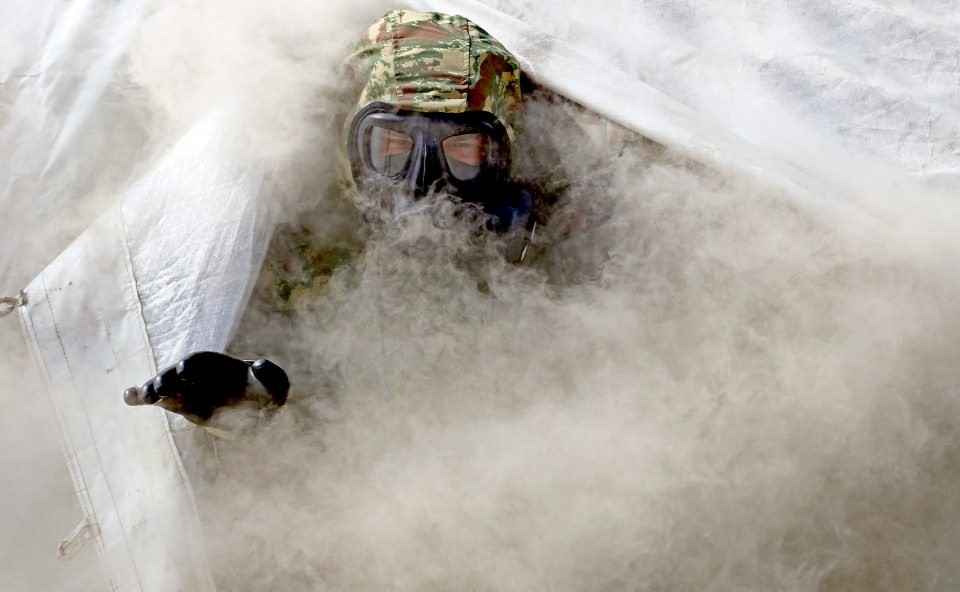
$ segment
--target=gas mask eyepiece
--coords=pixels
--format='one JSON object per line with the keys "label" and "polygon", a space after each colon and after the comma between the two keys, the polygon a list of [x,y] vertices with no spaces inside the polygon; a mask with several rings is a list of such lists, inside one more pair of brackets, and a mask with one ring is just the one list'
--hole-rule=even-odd
{"label": "gas mask eyepiece", "polygon": [[482,204],[494,198],[507,177],[510,161],[510,142],[504,125],[489,112],[440,113],[406,110],[376,101],[358,112],[351,125],[348,140],[353,177],[361,189],[368,183],[385,181],[400,186],[415,200],[433,192],[444,192],[466,201]]}

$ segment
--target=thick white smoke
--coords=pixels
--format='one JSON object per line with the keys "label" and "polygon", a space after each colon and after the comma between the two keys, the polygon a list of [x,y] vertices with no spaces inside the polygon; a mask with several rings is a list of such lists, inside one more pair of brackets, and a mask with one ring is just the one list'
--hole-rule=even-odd
{"label": "thick white smoke", "polygon": [[[190,450],[209,455],[194,474],[212,568],[221,590],[444,590],[454,588],[485,590],[935,590],[956,588],[960,575],[954,552],[960,544],[960,438],[957,434],[960,326],[960,241],[953,232],[960,205],[884,166],[846,171],[845,185],[869,188],[855,193],[800,193],[689,160],[542,92],[529,98],[519,173],[547,179],[560,200],[522,266],[505,262],[501,240],[423,216],[367,236],[331,188],[340,88],[336,67],[354,33],[387,9],[383,4],[317,8],[308,2],[235,4],[220,1],[160,6],[145,18],[124,60],[120,105],[144,116],[116,124],[124,131],[143,130],[147,160],[215,106],[232,101],[243,115],[238,144],[276,167],[264,195],[296,213],[287,219],[331,240],[364,239],[363,251],[293,313],[249,309],[234,350],[269,357],[292,370],[296,394],[283,415],[244,442]],[[37,589],[39,560],[26,555],[18,564],[3,564],[13,589]],[[13,498],[3,508],[65,514],[58,503]],[[18,478],[18,491],[39,491],[58,478],[52,470]],[[10,410],[24,392],[39,393],[5,368],[15,387],[4,394]],[[565,16],[540,9],[536,16],[573,35]],[[40,225],[35,236],[62,242],[58,227]],[[110,191],[89,195],[82,211],[117,196]],[[53,432],[39,404],[24,416]],[[835,180],[837,164],[825,158],[816,172]],[[108,151],[88,165],[108,164],[118,156]],[[146,163],[125,164],[131,179]],[[670,72],[640,63],[656,78]],[[797,139],[793,123],[778,128]],[[40,270],[23,268],[19,282]]]}
{"label": "thick white smoke", "polygon": [[[523,267],[507,266],[495,252],[483,257],[431,226],[371,240],[360,262],[334,277],[327,297],[279,333],[336,380],[319,388],[323,397],[302,401],[316,419],[290,441],[272,430],[224,462],[213,486],[216,508],[208,509],[217,572],[237,575],[237,581],[306,589],[443,589],[459,585],[479,589],[931,589],[949,577],[958,524],[952,510],[958,444],[953,437],[958,373],[950,344],[960,338],[955,276],[944,267],[943,246],[892,227],[832,216],[769,188],[747,185],[638,143],[615,151],[618,133],[583,116],[574,119],[601,136],[568,150],[569,165],[579,169],[560,215],[583,220],[579,229],[543,247],[542,257]],[[558,121],[557,106],[538,106]],[[474,252],[470,265],[457,259]]]}

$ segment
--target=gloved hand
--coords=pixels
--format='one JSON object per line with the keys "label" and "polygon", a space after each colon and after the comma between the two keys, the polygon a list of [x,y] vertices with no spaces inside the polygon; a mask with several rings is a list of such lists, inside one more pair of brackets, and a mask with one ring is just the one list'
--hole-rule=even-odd
{"label": "gloved hand", "polygon": [[244,361],[222,353],[205,351],[190,354],[177,363],[165,369],[139,387],[128,387],[123,394],[124,401],[129,405],[154,405],[184,416],[196,424],[206,424],[217,410],[232,406],[247,405],[257,409],[283,405],[286,401],[290,385],[287,375],[280,367],[266,359],[260,359],[253,362]]}

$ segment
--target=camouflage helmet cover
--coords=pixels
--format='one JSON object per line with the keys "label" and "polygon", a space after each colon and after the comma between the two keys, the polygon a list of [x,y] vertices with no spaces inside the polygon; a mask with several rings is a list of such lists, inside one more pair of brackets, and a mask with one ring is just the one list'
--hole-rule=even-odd
{"label": "camouflage helmet cover", "polygon": [[495,38],[471,21],[461,16],[403,10],[393,10],[369,27],[354,56],[365,84],[359,100],[348,120],[365,106],[374,102],[383,102],[404,109],[427,112],[458,113],[468,111],[486,111],[496,116],[505,127],[510,138],[514,138],[513,123],[521,102],[519,62]]}

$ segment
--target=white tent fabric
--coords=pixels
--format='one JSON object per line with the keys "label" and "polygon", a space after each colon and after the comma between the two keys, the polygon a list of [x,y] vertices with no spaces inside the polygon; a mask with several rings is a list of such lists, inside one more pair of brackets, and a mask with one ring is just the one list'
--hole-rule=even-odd
{"label": "white tent fabric", "polygon": [[[957,53],[960,18],[949,2],[900,10],[873,1],[803,2],[812,15],[773,20],[813,28],[820,45],[807,45],[797,36],[782,53],[754,27],[766,17],[761,9],[729,9],[739,20],[698,26],[705,46],[665,33],[666,25],[651,18],[653,4],[615,6],[594,26],[566,27],[548,6],[465,0],[422,0],[415,7],[463,14],[485,27],[515,53],[535,79],[608,118],[704,162],[733,168],[814,195],[824,185],[848,191],[841,169],[874,161],[889,162],[923,188],[960,180],[960,150],[953,139],[960,130],[960,60]],[[119,393],[188,351],[225,348],[238,321],[269,234],[269,218],[258,208],[263,172],[247,163],[234,162],[224,139],[230,116],[216,113],[198,124],[127,193],[121,205],[104,215],[28,285],[20,316],[36,360],[49,382],[71,472],[87,518],[84,533],[94,539],[110,584],[114,590],[214,590],[205,564],[191,490],[162,411],[124,408]],[[106,23],[101,63],[85,88],[102,90],[140,21],[137,16],[115,31]],[[91,96],[68,110],[60,133],[46,146],[51,164],[78,150],[75,129],[89,118],[97,97]],[[793,138],[766,137],[762,120],[767,117],[798,117]],[[92,1],[76,3],[62,15],[49,14],[61,30],[77,31],[75,16],[88,14]],[[677,3],[670,26],[679,29],[697,22],[695,8]],[[716,30],[728,27],[738,33],[725,56],[714,51]],[[602,32],[605,26],[631,30],[627,47],[612,44]],[[812,172],[826,153],[837,157],[834,177],[815,176]],[[852,34],[840,35],[835,28],[844,15],[859,16]],[[926,78],[888,64],[925,64]],[[56,63],[57,38],[47,39],[44,55]],[[866,146],[863,154],[847,154],[844,141]],[[660,60],[674,60],[673,76],[664,76]],[[862,45],[859,53],[845,53],[852,36]],[[807,108],[788,112],[765,108],[783,104]],[[22,129],[4,128],[4,140],[24,134]],[[767,60],[741,61],[741,54],[768,55]],[[125,9],[143,14],[142,3],[125,3]],[[882,58],[871,63],[862,57],[874,49]],[[730,92],[713,103],[721,82]],[[0,251],[22,239],[4,238]],[[844,126],[842,137],[822,131]],[[740,104],[722,115],[716,109]],[[755,119],[748,110],[762,104]]]}
{"label": "white tent fabric", "polygon": [[[146,0],[112,3],[93,0],[70,2],[12,0],[0,6],[0,135],[3,139],[0,162],[0,279],[24,283],[101,213],[83,208],[84,202],[96,199],[99,187],[111,187],[117,178],[126,176],[142,154],[144,115],[123,98],[124,88],[116,82],[151,3]],[[15,249],[40,235],[50,248]],[[44,227],[55,220],[59,226],[55,235]],[[68,208],[74,215],[67,218],[57,216]],[[14,290],[14,285],[4,285],[3,290]]]}
{"label": "white tent fabric", "polygon": [[[162,411],[153,408],[142,414],[123,413],[117,393],[155,371],[154,360],[140,316],[140,304],[124,243],[125,239],[116,211],[106,214],[27,287],[28,303],[20,308],[24,330],[50,389],[68,463],[85,516],[84,523],[75,534],[94,540],[108,581],[112,590],[213,590],[204,564],[192,495]],[[68,547],[74,542],[67,540],[61,546]]]}
{"label": "white tent fabric", "polygon": [[[841,168],[854,155],[874,159],[934,184],[955,188],[960,170],[960,152],[955,141],[960,129],[960,64],[957,52],[960,45],[960,11],[954,0],[930,0],[909,3],[866,0],[807,0],[785,4],[656,2],[606,2],[602,8],[576,3],[484,2],[554,35],[563,47],[576,46],[695,111],[701,121],[734,133],[767,153],[805,169],[814,163],[822,176],[826,148],[830,157],[849,152],[836,168]],[[464,10],[483,10],[470,1],[450,4]],[[536,46],[536,37],[515,40]],[[647,102],[637,103],[636,111],[646,110]]]}
{"label": "white tent fabric", "polygon": [[203,120],[177,144],[167,157],[124,198],[121,210],[144,321],[158,368],[168,365],[187,352],[225,349],[240,317],[265,252],[270,233],[270,224],[258,200],[264,173],[255,165],[239,161],[229,150],[229,116],[220,113]]}
{"label": "white tent fabric", "polygon": [[24,329],[49,386],[74,483],[85,514],[85,520],[100,555],[108,579],[115,590],[213,590],[213,584],[204,564],[191,488],[163,411],[147,407],[134,413],[122,404],[120,394],[126,386],[138,383],[184,351],[225,349],[255,276],[269,235],[255,217],[261,173],[222,156],[224,117],[215,115],[197,125],[125,198],[121,208],[109,211],[26,287],[27,302],[19,308]]}
{"label": "white tent fabric", "polygon": [[802,173],[774,159],[736,135],[713,124],[692,109],[625,72],[614,62],[586,52],[574,45],[568,45],[539,28],[472,0],[442,0],[438,2],[423,2],[421,9],[462,14],[482,24],[518,57],[524,71],[540,83],[603,116],[665,145],[679,149],[697,159],[737,166],[747,162],[746,170],[760,170],[785,182],[801,183],[805,179]]}

